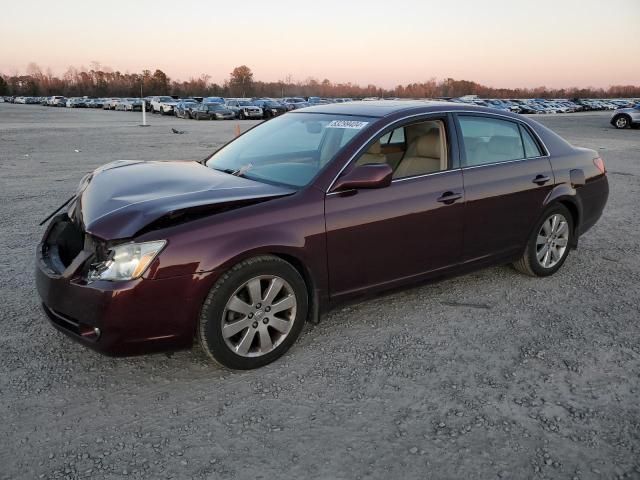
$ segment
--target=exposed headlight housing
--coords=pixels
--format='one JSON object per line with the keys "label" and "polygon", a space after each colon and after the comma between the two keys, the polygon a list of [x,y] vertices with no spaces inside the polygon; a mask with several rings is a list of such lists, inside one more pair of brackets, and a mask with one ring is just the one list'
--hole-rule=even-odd
{"label": "exposed headlight housing", "polygon": [[139,243],[132,242],[114,246],[109,249],[109,255],[106,260],[91,265],[88,272],[87,281],[93,281],[99,280],[118,281],[132,280],[142,276],[151,263],[165,246],[167,242],[164,240]]}

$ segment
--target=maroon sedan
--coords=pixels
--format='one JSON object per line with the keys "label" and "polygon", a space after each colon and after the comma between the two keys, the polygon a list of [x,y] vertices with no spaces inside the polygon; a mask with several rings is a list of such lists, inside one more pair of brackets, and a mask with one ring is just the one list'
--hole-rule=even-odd
{"label": "maroon sedan", "polygon": [[521,116],[468,105],[432,102],[385,101],[324,105],[297,110],[254,127],[201,162],[118,161],[101,167],[83,179],[66,212],[53,218],[37,251],[36,279],[44,310],[55,327],[93,349],[115,356],[189,347],[195,338],[212,358],[229,368],[256,368],[275,360],[292,346],[307,320],[314,321],[335,304],[360,295],[502,263],[513,263],[518,270],[537,277],[556,273],[583,234],[599,220],[609,194],[605,166],[595,151],[574,147],[537,122]]}

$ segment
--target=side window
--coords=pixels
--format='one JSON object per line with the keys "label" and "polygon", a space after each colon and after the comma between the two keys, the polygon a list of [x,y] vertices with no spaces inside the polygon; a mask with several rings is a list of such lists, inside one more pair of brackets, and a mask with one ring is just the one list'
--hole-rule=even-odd
{"label": "side window", "polygon": [[520,126],[520,129],[524,146],[524,149],[526,157],[527,158],[537,157],[542,155],[540,148],[537,143],[532,137],[527,128]]}
{"label": "side window", "polygon": [[467,166],[474,166],[498,162],[522,159],[526,157],[519,127],[517,123],[509,121],[486,117],[462,115],[458,117],[461,129]]}
{"label": "side window", "polygon": [[448,169],[448,155],[445,124],[443,120],[428,120],[405,125],[383,135],[373,142],[368,149],[355,162],[359,165],[374,163],[387,163],[393,169],[393,179],[413,177],[441,171]]}

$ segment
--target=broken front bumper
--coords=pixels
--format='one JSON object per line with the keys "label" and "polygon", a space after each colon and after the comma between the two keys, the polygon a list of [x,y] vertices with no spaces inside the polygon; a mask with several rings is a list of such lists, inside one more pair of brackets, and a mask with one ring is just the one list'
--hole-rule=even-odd
{"label": "broken front bumper", "polygon": [[83,276],[88,262],[93,257],[91,242],[86,241],[79,252],[72,237],[78,234],[65,214],[54,218],[37,250],[35,274],[37,289],[42,301],[43,308],[55,328],[88,347],[109,355],[129,355],[191,347],[202,300],[194,297],[195,287],[201,278],[197,275],[187,275],[158,280],[143,278],[121,282],[99,281],[88,283]]}

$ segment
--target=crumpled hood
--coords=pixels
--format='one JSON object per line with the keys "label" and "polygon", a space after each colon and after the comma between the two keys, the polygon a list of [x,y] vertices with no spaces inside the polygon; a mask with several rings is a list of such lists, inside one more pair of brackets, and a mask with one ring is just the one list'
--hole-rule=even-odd
{"label": "crumpled hood", "polygon": [[106,240],[132,237],[147,225],[169,213],[202,206],[222,204],[289,195],[295,190],[250,180],[211,169],[197,162],[173,161],[132,161],[123,160],[110,163],[97,169],[81,184],[75,206],[70,209],[72,218],[80,223],[85,231]]}

